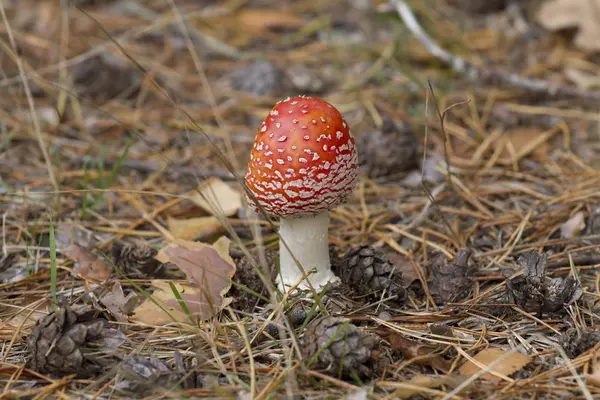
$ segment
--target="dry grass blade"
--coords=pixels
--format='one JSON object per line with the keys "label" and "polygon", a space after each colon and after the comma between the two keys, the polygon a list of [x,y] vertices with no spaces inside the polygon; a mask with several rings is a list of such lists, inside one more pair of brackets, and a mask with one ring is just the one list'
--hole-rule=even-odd
{"label": "dry grass blade", "polygon": [[28,81],[25,78],[25,74],[21,60],[21,58],[17,55],[18,51],[14,36],[5,12],[4,1],[0,1],[0,13],[9,38],[12,49],[7,46],[4,42],[0,42],[6,53],[11,56],[17,65],[20,77],[23,83],[26,93],[29,110],[30,111],[33,124],[33,128],[47,167],[49,178],[53,185],[55,190],[59,190],[58,182],[55,177],[53,167],[48,152],[44,138],[43,138],[38,117]]}

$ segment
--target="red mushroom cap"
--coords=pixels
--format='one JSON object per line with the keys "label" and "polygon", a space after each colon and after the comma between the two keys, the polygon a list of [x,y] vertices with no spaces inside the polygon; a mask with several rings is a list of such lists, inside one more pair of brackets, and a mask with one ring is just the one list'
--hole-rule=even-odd
{"label": "red mushroom cap", "polygon": [[[297,96],[277,103],[262,124],[256,137],[245,178],[247,186],[267,213],[277,216],[286,217],[313,215],[327,211],[344,202],[352,191],[358,179],[358,166],[356,146],[347,124],[339,111],[330,104],[320,99],[306,96]],[[251,207],[259,211],[253,199],[247,196]]]}

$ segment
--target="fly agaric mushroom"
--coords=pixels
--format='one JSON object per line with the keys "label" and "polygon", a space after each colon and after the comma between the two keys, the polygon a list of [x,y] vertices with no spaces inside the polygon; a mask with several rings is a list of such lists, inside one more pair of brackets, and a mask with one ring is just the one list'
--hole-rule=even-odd
{"label": "fly agaric mushroom", "polygon": [[[338,279],[331,270],[328,239],[329,210],[345,202],[358,181],[358,158],[354,139],[340,112],[330,104],[320,99],[306,96],[298,96],[278,102],[261,125],[253,146],[245,180],[248,189],[254,196],[247,196],[250,207],[259,213],[254,197],[267,214],[280,217],[280,284],[285,290],[299,283],[298,288],[303,289],[310,287],[305,280],[301,281],[305,273],[314,268],[316,272],[307,277],[314,288],[320,288]],[[296,259],[302,267],[297,266]]]}

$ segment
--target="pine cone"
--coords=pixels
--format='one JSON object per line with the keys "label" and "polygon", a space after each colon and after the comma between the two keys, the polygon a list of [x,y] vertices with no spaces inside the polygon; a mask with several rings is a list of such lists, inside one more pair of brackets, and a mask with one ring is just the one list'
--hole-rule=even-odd
{"label": "pine cone", "polygon": [[157,250],[144,245],[137,245],[120,242],[114,242],[111,253],[114,265],[126,276],[132,279],[167,278],[166,266],[154,258],[157,253]]}
{"label": "pine cone", "polygon": [[388,259],[386,255],[370,246],[361,246],[350,250],[341,260],[334,261],[332,266],[335,273],[340,279],[360,296],[368,296],[374,300],[380,300],[383,289],[387,291],[386,296],[396,296],[394,301],[400,303],[404,302],[407,298],[407,294],[406,290],[403,286],[401,271],[397,268]]}
{"label": "pine cone", "polygon": [[126,389],[142,397],[148,396],[154,393],[163,393],[172,389],[177,385],[184,389],[190,389],[202,387],[201,376],[195,371],[188,371],[190,366],[186,366],[181,353],[176,351],[174,355],[174,369],[154,356],[148,357],[134,355],[127,358],[122,365],[122,369],[125,379],[118,384],[119,389]]}
{"label": "pine cone", "polygon": [[357,138],[357,147],[359,154],[359,164],[368,176],[372,178],[376,178],[407,171],[417,166],[417,156],[419,144],[418,140],[409,126],[404,124],[400,126],[395,123],[391,118],[386,118],[381,129],[368,133],[362,135]]}
{"label": "pine cone", "polygon": [[563,308],[566,304],[570,304],[578,299],[582,293],[579,283],[571,276],[564,278],[557,278],[551,279],[546,277],[546,255],[535,252],[522,255],[518,260],[524,270],[524,274],[507,281],[506,289],[509,300],[513,302],[520,308],[528,312],[535,312],[539,315],[545,312],[554,312]]}
{"label": "pine cone", "polygon": [[104,329],[109,325],[105,319],[97,319],[85,322],[78,322],[78,316],[66,306],[38,320],[27,340],[27,345],[30,356],[28,363],[29,368],[41,373],[62,376],[76,373],[79,377],[86,377],[92,375],[98,368],[90,359],[86,357],[85,350],[89,346],[89,342],[102,336]]}
{"label": "pine cone", "polygon": [[569,328],[559,339],[559,344],[562,346],[569,358],[574,359],[596,345],[600,340],[600,332],[586,328],[582,331],[576,328]]}
{"label": "pine cone", "polygon": [[[230,292],[234,299],[235,307],[246,312],[252,312],[256,305],[260,304],[261,300],[254,294],[247,290],[269,297],[263,282],[253,266],[251,261],[245,255],[235,259],[236,265],[236,272],[233,278],[234,283],[231,288]],[[277,273],[276,261],[277,255],[272,250],[264,249],[266,262],[269,269],[267,275],[272,281],[276,279]],[[258,256],[257,249],[253,249],[249,252],[260,268],[262,267]]]}
{"label": "pine cone", "polygon": [[372,377],[372,365],[377,357],[377,349],[378,341],[374,335],[362,332],[359,328],[345,319],[327,316],[313,320],[307,326],[303,339],[302,353],[305,361],[310,368],[323,370],[333,376],[340,376],[344,378],[349,378],[355,373],[360,377]]}
{"label": "pine cone", "polygon": [[428,284],[429,290],[434,300],[438,304],[443,304],[464,299],[470,294],[472,287],[472,278],[475,272],[475,267],[470,264],[469,260],[472,255],[472,250],[468,249],[459,249],[453,262],[448,264],[444,254],[436,251],[432,255],[432,259],[429,268]]}

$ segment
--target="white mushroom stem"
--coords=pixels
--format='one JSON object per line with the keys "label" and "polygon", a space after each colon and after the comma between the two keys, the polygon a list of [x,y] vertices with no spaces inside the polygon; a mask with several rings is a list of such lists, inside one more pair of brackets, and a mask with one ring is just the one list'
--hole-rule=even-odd
{"label": "white mushroom stem", "polygon": [[[319,290],[329,282],[334,282],[338,279],[331,270],[328,239],[328,230],[329,216],[327,211],[313,216],[309,216],[297,218],[280,218],[280,273],[278,279],[280,286],[286,291],[295,285],[299,283],[298,288],[304,290],[311,288],[306,280],[309,279],[315,290]],[[317,270],[311,273],[308,278],[301,281],[304,274],[297,264],[296,259],[307,274],[312,268]]]}

